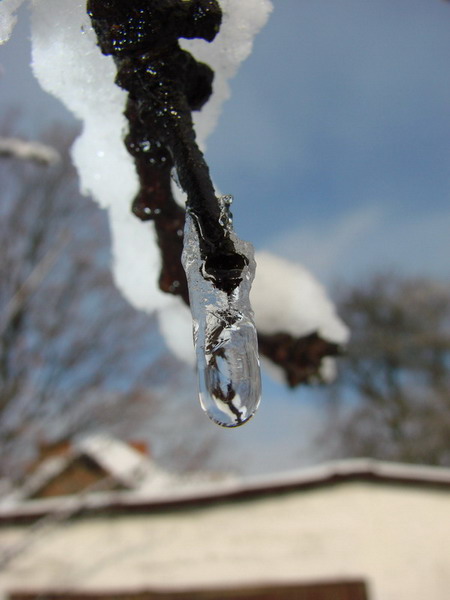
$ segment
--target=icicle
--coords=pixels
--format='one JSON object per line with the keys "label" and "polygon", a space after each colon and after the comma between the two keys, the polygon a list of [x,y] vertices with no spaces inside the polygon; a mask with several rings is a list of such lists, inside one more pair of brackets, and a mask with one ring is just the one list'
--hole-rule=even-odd
{"label": "icicle", "polygon": [[200,403],[203,409],[214,422],[225,427],[233,427],[241,425],[250,419],[257,409],[260,401],[261,387],[259,361],[257,347],[257,335],[249,300],[249,293],[255,270],[252,244],[239,240],[231,229],[231,218],[228,211],[230,197],[223,197],[221,201],[222,207],[222,223],[230,232],[230,236],[238,252],[246,256],[249,264],[244,269],[240,285],[229,294],[218,289],[212,281],[202,276],[203,262],[201,257],[197,230],[191,215],[187,211],[184,239],[183,264],[187,275],[190,302],[193,319],[193,331],[197,360]]}

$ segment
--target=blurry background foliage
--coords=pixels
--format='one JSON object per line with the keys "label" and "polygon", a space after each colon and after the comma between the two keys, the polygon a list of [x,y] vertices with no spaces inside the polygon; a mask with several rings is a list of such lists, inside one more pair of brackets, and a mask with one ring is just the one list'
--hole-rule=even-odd
{"label": "blurry background foliage", "polygon": [[[145,436],[160,451],[162,462],[181,469],[223,464],[229,468],[239,468],[239,451],[231,460],[213,427],[202,428],[203,415],[188,396],[194,384],[192,370],[178,363],[165,349],[153,317],[130,308],[115,287],[110,273],[109,238],[105,216],[91,200],[79,194],[76,176],[67,156],[74,134],[60,127],[41,136],[46,148],[55,148],[60,158],[46,166],[32,156],[18,158],[5,153],[0,162],[1,202],[0,277],[1,335],[0,358],[0,473],[16,478],[40,442],[69,438],[101,428],[125,437]],[[322,419],[317,442],[323,457],[360,456],[419,463],[450,465],[450,286],[434,279],[405,277],[394,272],[374,275],[355,285],[341,287],[335,298],[339,312],[353,332],[346,354],[340,361],[337,381],[324,394],[317,407]],[[182,415],[184,436],[173,425]],[[15,139],[12,131],[5,129],[3,140]]]}
{"label": "blurry background foliage", "polygon": [[[0,209],[0,473],[14,477],[31,457],[37,443],[67,438],[98,429],[105,429],[125,437],[153,437],[158,452],[158,440],[164,440],[165,462],[174,460],[179,468],[206,465],[211,455],[207,434],[193,439],[187,445],[180,435],[168,437],[158,433],[161,428],[168,432],[183,399],[183,382],[189,382],[190,371],[165,350],[153,316],[134,310],[123,298],[113,283],[110,266],[110,244],[106,216],[90,199],[79,194],[77,177],[67,154],[75,134],[63,128],[56,128],[41,137],[46,149],[56,149],[59,159],[46,166],[35,154],[17,157],[14,146],[9,154],[4,150],[0,163],[1,204]],[[187,430],[203,417],[196,410],[183,413]],[[4,127],[3,148],[19,140],[10,129]],[[169,395],[173,398],[170,405],[164,400]]]}
{"label": "blurry background foliage", "polygon": [[365,281],[343,289],[337,296],[338,311],[351,329],[351,337],[347,351],[340,364],[340,376],[328,394],[330,421],[324,437],[328,439],[330,451],[340,456],[367,456],[385,460],[450,466],[450,285],[446,282],[423,277],[405,277],[398,273],[391,272],[373,275]]}

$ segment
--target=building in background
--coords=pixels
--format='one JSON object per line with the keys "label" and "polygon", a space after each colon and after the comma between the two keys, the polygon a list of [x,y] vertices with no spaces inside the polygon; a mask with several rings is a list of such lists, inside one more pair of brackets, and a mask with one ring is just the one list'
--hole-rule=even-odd
{"label": "building in background", "polygon": [[239,599],[312,600],[424,600],[447,600],[450,587],[450,469],[400,465],[364,460],[340,461],[291,473],[240,480],[234,477],[201,475],[177,477],[160,470],[146,454],[119,441],[97,436],[86,440],[73,449],[65,448],[39,464],[22,489],[13,492],[3,499],[0,510],[1,594],[12,600],[50,599],[67,600]]}

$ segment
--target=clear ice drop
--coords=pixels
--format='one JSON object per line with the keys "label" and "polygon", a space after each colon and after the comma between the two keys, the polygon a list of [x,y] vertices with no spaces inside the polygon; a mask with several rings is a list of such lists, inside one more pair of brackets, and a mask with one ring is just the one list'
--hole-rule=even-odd
{"label": "clear ice drop", "polygon": [[261,395],[261,384],[257,342],[257,335],[249,300],[249,293],[255,270],[255,264],[252,245],[238,239],[231,229],[230,221],[227,225],[230,231],[230,236],[238,252],[246,256],[249,262],[242,274],[242,281],[238,287],[229,294],[217,288],[214,283],[202,276],[203,261],[201,257],[197,231],[192,217],[187,212],[184,239],[183,264],[187,276],[191,309],[193,320],[193,331],[197,360],[199,397],[202,408],[213,421],[224,427],[235,427],[241,425],[250,419],[258,407]]}

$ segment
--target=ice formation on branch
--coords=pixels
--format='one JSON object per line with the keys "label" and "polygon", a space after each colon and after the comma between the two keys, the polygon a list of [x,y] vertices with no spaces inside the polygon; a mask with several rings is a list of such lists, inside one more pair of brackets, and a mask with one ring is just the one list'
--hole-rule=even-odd
{"label": "ice formation on branch", "polygon": [[[266,251],[255,252],[257,268],[249,297],[255,314],[255,321],[258,332],[260,354],[263,360],[263,364],[274,378],[293,387],[304,382],[321,380],[327,382],[333,380],[335,368],[334,360],[328,357],[338,354],[339,348],[345,344],[348,338],[348,330],[338,316],[322,285],[303,267]],[[160,314],[160,326],[174,354],[184,361],[194,364],[190,341],[191,320],[188,308],[180,306],[175,309],[169,308]],[[270,344],[272,350],[266,351],[267,341],[276,339],[277,344]],[[325,358],[321,351],[324,345],[328,346]]]}
{"label": "ice formation on branch", "polygon": [[[94,197],[109,213],[113,243],[115,279],[120,289],[133,305],[141,309],[158,312],[161,328],[168,344],[178,356],[193,363],[193,356],[188,309],[174,295],[162,293],[154,281],[160,268],[161,254],[152,224],[139,222],[128,208],[140,187],[132,157],[125,150],[123,138],[127,125],[124,116],[126,93],[114,84],[115,66],[111,56],[104,56],[99,52],[96,36],[86,12],[86,0],[29,0],[32,11],[32,64],[34,72],[44,89],[57,97],[81,120],[83,128],[73,150],[74,161],[78,169],[83,190]],[[323,358],[336,353],[348,335],[319,285],[303,270],[265,253],[257,257],[258,269],[252,293],[260,344],[264,354],[283,369],[284,376],[291,386],[323,375]],[[206,62],[215,72],[212,95],[201,111],[193,113],[197,144],[204,150],[206,138],[214,128],[223,102],[229,95],[228,81],[251,50],[253,37],[264,24],[271,9],[270,0],[219,0],[223,15],[220,31],[212,43],[201,40],[182,40],[181,46],[189,50],[198,61]],[[15,20],[14,13],[23,0],[0,0],[0,42],[8,40]],[[284,267],[289,271],[289,277],[280,277]],[[274,292],[279,294],[278,300],[272,300]],[[300,354],[303,367],[298,365]]]}
{"label": "ice formation on branch", "polygon": [[[151,278],[156,278],[161,263],[152,225],[139,223],[129,210],[129,203],[138,190],[138,179],[132,160],[123,146],[123,135],[127,127],[124,115],[127,94],[114,84],[115,68],[112,58],[101,54],[97,46],[97,40],[86,12],[86,0],[39,0],[32,3],[33,69],[43,88],[60,98],[64,103],[83,123],[83,130],[74,147],[74,161],[78,169],[83,190],[91,195],[109,211],[113,243],[115,279],[120,289],[133,305],[143,310],[164,310],[179,303],[177,299],[160,292]],[[228,80],[234,75],[240,63],[250,53],[253,37],[266,21],[271,7],[269,0],[246,0],[245,5],[239,0],[221,0],[223,15],[220,31],[212,43],[201,40],[184,40],[182,44],[200,60],[207,54],[207,62],[215,72],[213,94],[204,108],[193,116],[199,148],[204,148],[207,135],[213,130],[222,104],[229,94]]]}
{"label": "ice formation on branch", "polygon": [[[256,330],[249,318],[250,312],[248,286],[250,282],[248,248],[233,235],[228,203],[216,195],[206,160],[197,143],[191,112],[201,110],[211,96],[214,72],[207,64],[198,61],[178,43],[181,38],[198,39],[212,42],[221,28],[222,10],[217,0],[131,0],[126,6],[119,0],[110,0],[107,5],[101,0],[87,0],[87,8],[102,54],[113,56],[117,73],[114,82],[128,93],[125,113],[129,126],[125,141],[128,152],[133,156],[141,187],[132,204],[133,213],[142,221],[153,220],[163,261],[159,284],[163,291],[181,296],[187,301],[185,277],[177,276],[173,266],[181,263],[179,231],[186,214],[176,205],[171,189],[171,173],[175,170],[178,182],[186,195],[187,233],[185,240],[185,256],[188,275],[189,295],[196,325],[197,355],[202,405],[212,404],[207,412],[219,425],[237,426],[248,420],[259,400],[260,380]],[[194,258],[194,246],[199,256]]]}
{"label": "ice formation on branch", "polygon": [[[256,328],[253,321],[253,313],[250,307],[249,294],[256,267],[251,244],[243,242],[230,230],[230,235],[236,247],[248,260],[241,275],[240,284],[229,293],[217,287],[212,279],[203,277],[204,263],[201,255],[198,231],[193,218],[188,212],[186,216],[185,235],[185,244],[183,254],[183,264],[187,274],[190,302],[194,325],[194,341],[196,349],[200,400],[202,407],[211,419],[220,425],[230,427],[242,425],[253,415],[259,405],[261,392],[257,337]],[[227,199],[221,198],[225,213]]]}

